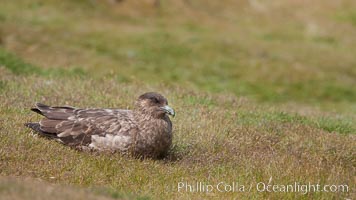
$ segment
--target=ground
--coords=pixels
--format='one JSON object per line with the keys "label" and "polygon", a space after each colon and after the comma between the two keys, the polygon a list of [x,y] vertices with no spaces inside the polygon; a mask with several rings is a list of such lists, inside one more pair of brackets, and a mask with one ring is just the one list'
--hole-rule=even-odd
{"label": "ground", "polygon": [[[25,196],[46,198],[49,194],[62,199],[61,194],[77,199],[85,197],[108,199],[209,199],[316,199],[355,198],[356,136],[356,57],[356,5],[354,1],[313,1],[277,0],[266,2],[256,0],[207,2],[200,0],[157,1],[42,0],[26,1],[1,1],[0,12],[0,140],[0,194],[10,199],[21,199]],[[79,152],[52,141],[33,136],[31,131],[22,125],[26,122],[39,120],[39,116],[29,110],[36,101],[52,105],[70,105],[78,107],[107,107],[132,108],[134,99],[146,91],[156,91],[165,95],[178,115],[173,119],[174,133],[173,147],[168,157],[162,160],[139,160],[117,154]],[[256,186],[259,182],[281,185],[294,184],[347,185],[350,191],[325,192],[258,192]],[[220,182],[244,186],[244,192],[191,192],[179,187],[184,183],[217,186]],[[47,189],[48,193],[35,189],[37,185],[57,190]]]}

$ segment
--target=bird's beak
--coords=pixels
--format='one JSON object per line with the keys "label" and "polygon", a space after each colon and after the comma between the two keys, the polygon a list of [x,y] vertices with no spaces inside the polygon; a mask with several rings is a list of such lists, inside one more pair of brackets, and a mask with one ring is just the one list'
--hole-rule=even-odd
{"label": "bird's beak", "polygon": [[175,116],[175,112],[173,108],[172,108],[167,105],[162,107],[161,107],[166,113],[173,116],[174,117]]}

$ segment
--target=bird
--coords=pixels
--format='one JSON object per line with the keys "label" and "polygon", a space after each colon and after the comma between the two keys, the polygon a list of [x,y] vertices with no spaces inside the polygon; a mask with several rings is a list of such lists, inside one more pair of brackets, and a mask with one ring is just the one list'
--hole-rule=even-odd
{"label": "bird", "polygon": [[169,106],[166,98],[160,94],[155,92],[148,92],[139,96],[135,102],[133,110],[106,108],[77,108],[69,106],[56,106],[52,107],[38,102],[31,110],[43,116],[39,122],[29,122],[24,125],[35,131],[38,135],[55,140],[65,145],[67,145],[79,150],[90,150],[118,152],[125,154],[130,154],[137,157],[158,159],[166,156],[172,144],[172,123],[169,116],[175,117],[175,110]]}

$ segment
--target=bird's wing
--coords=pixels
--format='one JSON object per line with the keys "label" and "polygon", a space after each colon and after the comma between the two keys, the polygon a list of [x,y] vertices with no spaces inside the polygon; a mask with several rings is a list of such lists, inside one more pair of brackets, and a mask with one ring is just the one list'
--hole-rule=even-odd
{"label": "bird's wing", "polygon": [[37,104],[33,111],[34,111],[46,117],[39,122],[40,130],[48,134],[55,134],[62,142],[74,145],[90,143],[92,135],[104,136],[106,134],[121,135],[119,134],[125,135],[129,134],[129,130],[135,126],[132,119],[132,111],[116,109],[78,109],[71,107],[63,106],[65,107],[52,107],[41,104]]}

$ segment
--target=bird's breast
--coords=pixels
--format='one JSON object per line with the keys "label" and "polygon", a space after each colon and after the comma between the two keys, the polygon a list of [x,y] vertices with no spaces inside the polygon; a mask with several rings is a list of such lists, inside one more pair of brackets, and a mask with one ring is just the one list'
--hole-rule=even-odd
{"label": "bird's breast", "polygon": [[156,120],[151,120],[141,123],[138,134],[136,138],[136,142],[135,149],[136,147],[136,152],[143,155],[147,155],[155,157],[167,152],[172,142],[172,127],[170,121],[159,119],[160,120],[154,119]]}

